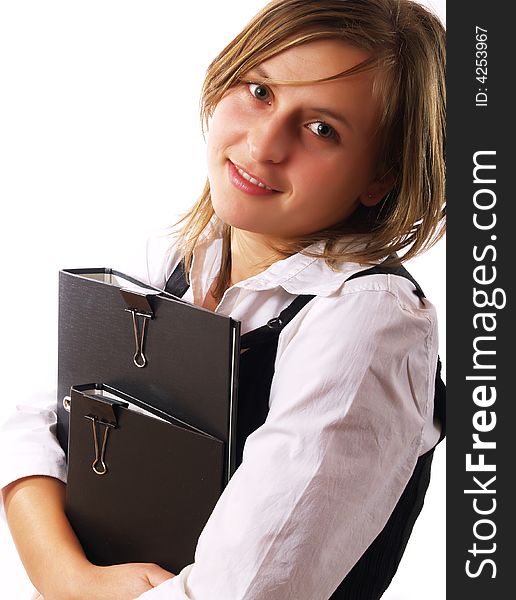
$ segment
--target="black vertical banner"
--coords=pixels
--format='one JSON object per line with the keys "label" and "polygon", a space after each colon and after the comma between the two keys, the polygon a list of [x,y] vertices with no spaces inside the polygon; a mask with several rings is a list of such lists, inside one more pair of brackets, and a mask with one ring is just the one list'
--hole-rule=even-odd
{"label": "black vertical banner", "polygon": [[448,89],[447,195],[448,217],[448,309],[450,313],[447,358],[448,420],[447,456],[447,597],[492,600],[513,597],[516,566],[513,561],[515,540],[516,480],[516,399],[511,378],[516,377],[514,312],[515,232],[513,217],[516,193],[513,184],[516,167],[514,163],[515,105],[512,91],[515,28],[507,11],[510,3],[471,0],[467,2],[449,2],[447,6],[448,62],[447,74]]}

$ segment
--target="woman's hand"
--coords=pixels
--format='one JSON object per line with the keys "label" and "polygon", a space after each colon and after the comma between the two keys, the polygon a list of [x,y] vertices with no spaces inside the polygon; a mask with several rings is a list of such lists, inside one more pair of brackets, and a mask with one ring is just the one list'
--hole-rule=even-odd
{"label": "woman's hand", "polygon": [[83,570],[65,586],[72,589],[63,589],[55,592],[55,596],[49,596],[45,598],[37,591],[31,600],[133,600],[145,592],[155,587],[174,576],[173,574],[154,564],[140,563],[132,563],[105,567],[91,565]]}
{"label": "woman's hand", "polygon": [[[133,600],[145,592],[159,585],[174,575],[154,564],[140,563],[132,563],[106,567],[90,566],[80,576],[73,591],[73,600]],[[53,600],[51,597],[45,600]]]}
{"label": "woman's hand", "polygon": [[[92,566],[87,571],[83,580],[79,582],[79,588],[73,596],[74,600],[133,600],[145,592],[155,587],[174,576],[173,574],[154,564],[140,563],[132,563],[105,567]],[[53,600],[49,598],[45,600]]]}

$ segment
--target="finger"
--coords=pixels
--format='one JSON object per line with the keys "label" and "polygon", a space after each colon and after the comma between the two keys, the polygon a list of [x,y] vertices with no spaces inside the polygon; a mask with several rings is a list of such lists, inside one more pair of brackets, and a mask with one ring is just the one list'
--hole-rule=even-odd
{"label": "finger", "polygon": [[150,584],[154,587],[159,585],[169,579],[175,577],[175,575],[165,570],[159,566],[152,564],[148,564],[147,576]]}

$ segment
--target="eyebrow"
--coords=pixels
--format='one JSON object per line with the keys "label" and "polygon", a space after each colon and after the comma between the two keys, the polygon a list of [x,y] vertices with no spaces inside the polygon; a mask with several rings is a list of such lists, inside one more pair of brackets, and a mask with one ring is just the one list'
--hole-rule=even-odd
{"label": "eyebrow", "polygon": [[[332,110],[328,108],[320,107],[312,107],[307,110],[309,110],[320,113],[340,122],[352,131],[353,131],[353,127],[350,121],[343,115]],[[249,73],[256,73],[265,79],[274,79],[267,72],[262,65],[258,65],[250,69]]]}
{"label": "eyebrow", "polygon": [[259,75],[263,77],[265,79],[269,78],[270,76],[262,66],[263,65],[257,65],[249,70],[251,71],[249,72],[255,72]]}
{"label": "eyebrow", "polygon": [[327,108],[319,107],[312,107],[311,110],[328,116],[340,122],[352,131],[353,131],[353,127],[350,122],[345,116],[335,112]]}

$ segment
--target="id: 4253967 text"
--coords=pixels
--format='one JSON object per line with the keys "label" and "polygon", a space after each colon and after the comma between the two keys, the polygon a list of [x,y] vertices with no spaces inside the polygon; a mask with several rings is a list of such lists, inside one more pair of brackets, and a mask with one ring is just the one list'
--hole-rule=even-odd
{"label": "id: 4253967 text", "polygon": [[476,25],[475,30],[475,70],[477,89],[475,96],[475,107],[487,107],[487,63],[487,30]]}

